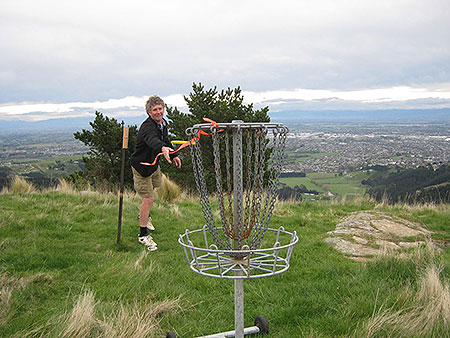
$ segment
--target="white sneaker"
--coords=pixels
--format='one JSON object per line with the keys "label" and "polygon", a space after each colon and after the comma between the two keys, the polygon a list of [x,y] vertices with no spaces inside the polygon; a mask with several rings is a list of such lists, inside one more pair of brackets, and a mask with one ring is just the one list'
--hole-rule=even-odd
{"label": "white sneaker", "polygon": [[[152,223],[152,219],[150,215],[149,214],[149,218],[147,224],[147,228],[151,231],[155,231],[155,228]],[[140,218],[139,213],[137,217],[139,220]]]}
{"label": "white sneaker", "polygon": [[152,223],[152,219],[149,215],[149,218],[147,224],[147,228],[151,231],[155,231],[155,228]]}
{"label": "white sneaker", "polygon": [[148,236],[138,236],[138,242],[146,246],[149,251],[153,251],[157,250],[157,243],[155,243],[150,235],[146,235]]}

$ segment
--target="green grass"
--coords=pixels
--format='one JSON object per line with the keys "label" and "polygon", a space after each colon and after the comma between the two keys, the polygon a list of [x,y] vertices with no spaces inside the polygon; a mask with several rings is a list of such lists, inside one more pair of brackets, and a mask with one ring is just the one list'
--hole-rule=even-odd
{"label": "green grass", "polygon": [[322,193],[326,191],[321,187],[312,183],[308,175],[305,177],[290,177],[280,178],[280,182],[287,184],[288,186],[295,187],[293,186],[298,185],[300,186],[301,184],[305,185],[306,188],[310,190],[315,190]]}
{"label": "green grass", "polygon": [[[50,191],[36,194],[0,194],[0,281],[7,285],[20,280],[27,281],[24,286],[14,288],[7,308],[2,313],[0,301],[0,337],[21,337],[35,329],[33,336],[59,337],[65,325],[61,318],[72,309],[78,296],[89,290],[93,292],[101,314],[111,315],[121,307],[146,306],[165,301],[179,299],[180,310],[165,312],[159,315],[155,337],[165,337],[165,331],[175,330],[179,337],[193,337],[230,330],[234,328],[233,281],[200,276],[189,269],[182,247],[177,243],[178,236],[187,228],[192,230],[200,228],[204,223],[198,200],[183,200],[173,205],[156,202],[152,216],[157,230],[153,236],[158,245],[157,252],[148,253],[137,242],[138,223],[136,218],[140,200],[130,197],[125,198],[124,207],[121,245],[116,245],[118,200],[116,196],[91,193],[71,194]],[[423,267],[414,261],[388,258],[366,263],[351,261],[322,240],[341,218],[355,211],[377,208],[387,213],[419,222],[427,228],[436,232],[439,240],[449,239],[450,206],[408,208],[404,206],[377,206],[370,201],[360,200],[346,203],[287,203],[278,205],[271,220],[271,227],[283,226],[290,231],[296,230],[300,238],[292,257],[290,270],[277,276],[245,281],[245,324],[252,327],[255,316],[262,314],[268,319],[272,337],[327,337],[362,336],[362,327],[378,309],[400,308],[399,293],[406,285],[414,286]],[[435,259],[442,266],[445,279],[450,271],[450,249],[445,247]]]}
{"label": "green grass", "polygon": [[365,191],[367,190],[367,186],[361,185],[361,180],[368,178],[368,173],[361,171],[357,171],[355,172],[351,172],[340,176],[339,173],[307,173],[305,177],[293,177],[281,178],[280,181],[292,187],[296,185],[304,184],[309,190],[315,190],[322,193],[330,192],[340,197],[353,198],[364,195]]}

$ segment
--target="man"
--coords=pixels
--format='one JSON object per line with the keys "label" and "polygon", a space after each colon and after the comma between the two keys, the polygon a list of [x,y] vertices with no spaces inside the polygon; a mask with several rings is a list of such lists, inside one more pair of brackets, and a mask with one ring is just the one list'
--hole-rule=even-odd
{"label": "man", "polygon": [[[148,230],[154,230],[149,213],[154,201],[154,189],[160,186],[162,181],[161,172],[159,165],[160,157],[158,154],[162,153],[165,159],[179,168],[181,167],[181,160],[176,154],[169,154],[173,147],[168,137],[168,131],[167,122],[164,118],[164,102],[159,96],[151,96],[146,103],[146,111],[149,117],[142,123],[139,129],[136,141],[136,148],[131,157],[131,163],[135,190],[142,199],[139,215],[140,231],[138,237],[138,241],[148,247],[148,250],[153,251],[157,249],[157,245],[148,233]],[[153,165],[145,165],[141,163],[149,163]]]}

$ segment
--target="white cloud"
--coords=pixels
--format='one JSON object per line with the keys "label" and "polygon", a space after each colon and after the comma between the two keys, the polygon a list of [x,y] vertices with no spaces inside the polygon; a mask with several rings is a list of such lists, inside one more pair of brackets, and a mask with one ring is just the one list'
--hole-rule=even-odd
{"label": "white cloud", "polygon": [[142,103],[145,98],[131,97],[126,97],[121,99],[112,99],[102,102],[81,102],[59,103],[33,103],[14,105],[8,105],[0,106],[0,114],[9,115],[15,115],[26,114],[31,112],[52,113],[74,112],[77,108],[104,109],[115,109],[123,107],[128,107],[132,109],[142,106]]}
{"label": "white cloud", "polygon": [[[73,102],[106,101],[113,97],[141,96],[154,94],[167,95],[189,92],[192,82],[202,82],[208,87],[217,86],[221,88],[240,86],[251,92],[270,92],[282,89],[293,93],[301,88],[347,93],[368,90],[379,99],[370,89],[399,87],[428,88],[434,84],[450,82],[450,46],[448,42],[450,1],[444,0],[344,0],[282,0],[275,2],[267,0],[190,1],[178,0],[156,1],[134,0],[97,1],[17,0],[0,2],[0,104],[34,101]],[[305,95],[321,95],[304,91]]]}
{"label": "white cloud", "polygon": [[[148,97],[133,97],[129,96],[121,99],[110,99],[106,101],[86,102],[52,103],[32,103],[5,105],[0,105],[0,119],[7,120],[15,119],[35,121],[58,118],[63,118],[84,117],[93,116],[95,111],[99,111],[106,112],[108,116],[114,117],[123,116],[140,116],[145,114],[145,104]],[[182,95],[171,95],[163,98],[166,104],[179,107],[181,109],[186,109],[185,103]]]}
{"label": "white cloud", "polygon": [[[254,92],[244,91],[243,95],[246,103],[252,103],[257,107],[269,106],[272,111],[276,111],[292,109],[309,110],[331,110],[348,109],[353,110],[376,109],[414,109],[437,108],[450,108],[450,84],[443,84],[439,87],[433,88],[422,88],[402,87],[382,88],[367,90],[343,91],[303,89],[276,91]],[[99,110],[112,117],[129,116],[139,116],[144,114],[147,96],[139,97],[130,96],[119,99],[110,99],[105,101],[85,102],[53,103],[35,103],[4,105],[0,105],[0,119],[44,120],[54,118],[60,118],[93,116],[95,110]],[[175,106],[182,111],[188,112],[182,93],[162,97],[168,105]]]}
{"label": "white cloud", "polygon": [[[248,101],[260,104],[267,102],[272,102],[272,104],[280,104],[288,100],[300,100],[304,101],[323,100],[334,100],[336,99],[348,101],[358,101],[364,103],[371,103],[397,101],[404,101],[424,99],[438,99],[449,100],[450,106],[450,90],[429,90],[425,88],[413,88],[405,86],[403,87],[383,88],[366,90],[344,91],[301,89],[278,91],[270,91],[257,93],[255,92],[246,92],[245,96]],[[279,101],[277,103],[273,103],[274,99]]]}

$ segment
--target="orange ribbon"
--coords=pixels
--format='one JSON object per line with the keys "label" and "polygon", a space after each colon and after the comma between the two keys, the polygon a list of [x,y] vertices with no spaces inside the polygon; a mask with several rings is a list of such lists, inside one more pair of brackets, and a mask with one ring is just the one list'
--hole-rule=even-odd
{"label": "orange ribbon", "polygon": [[[187,141],[180,146],[180,147],[175,150],[169,152],[169,155],[173,154],[190,145],[191,145],[200,140],[201,135],[204,135],[209,136],[210,134],[200,129],[197,134],[197,135],[192,138],[191,140]],[[158,157],[163,154],[162,152],[157,155],[152,163],[144,162],[140,162],[140,164],[148,166],[152,166],[156,164],[157,162]],[[215,126],[216,128],[220,128],[219,127],[218,123],[208,118],[204,117],[203,120],[207,122],[211,123],[211,126]],[[225,129],[219,129],[218,132],[221,132]]]}

